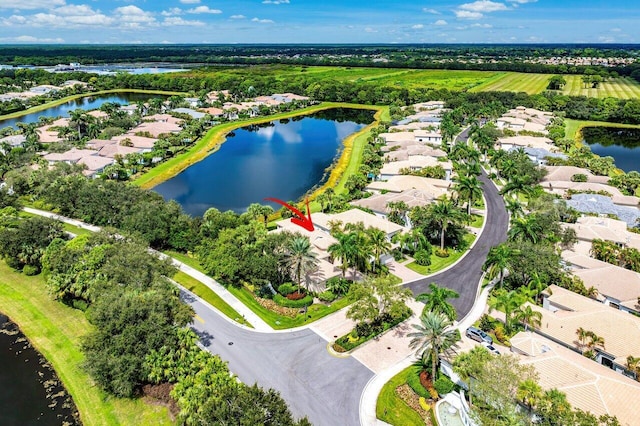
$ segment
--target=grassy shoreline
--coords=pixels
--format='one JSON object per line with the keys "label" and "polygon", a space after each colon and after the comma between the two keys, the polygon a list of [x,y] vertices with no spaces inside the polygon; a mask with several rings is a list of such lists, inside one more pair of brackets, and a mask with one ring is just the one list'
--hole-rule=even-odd
{"label": "grassy shoreline", "polygon": [[148,404],[140,399],[122,399],[109,396],[100,390],[82,368],[84,357],[80,350],[81,338],[93,329],[86,318],[84,313],[53,300],[46,290],[42,276],[29,277],[11,269],[4,262],[0,262],[0,304],[2,311],[16,324],[38,352],[47,359],[71,396],[79,411],[82,421],[86,425],[173,425],[166,408]]}
{"label": "grassy shoreline", "polygon": [[24,110],[0,116],[0,120],[12,119],[33,113],[43,111],[50,108],[61,105],[74,100],[86,97],[122,93],[137,93],[153,95],[184,95],[184,93],[167,91],[155,90],[129,89],[111,89],[96,92],[92,92],[68,96],[63,98],[40,105]]}
{"label": "grassy shoreline", "polygon": [[257,124],[304,115],[335,108],[353,108],[375,110],[380,110],[384,107],[346,103],[324,102],[320,104],[294,111],[246,120],[224,123],[212,128],[193,146],[183,153],[155,167],[131,183],[145,189],[149,189],[175,176],[190,166],[202,160],[215,151],[226,141],[226,135],[236,129],[250,125]]}
{"label": "grassy shoreline", "polygon": [[618,123],[598,121],[579,120],[567,119],[565,121],[566,125],[565,130],[566,134],[566,138],[574,140],[578,144],[582,144],[582,129],[586,127],[604,127],[621,128],[640,129],[640,125]]}

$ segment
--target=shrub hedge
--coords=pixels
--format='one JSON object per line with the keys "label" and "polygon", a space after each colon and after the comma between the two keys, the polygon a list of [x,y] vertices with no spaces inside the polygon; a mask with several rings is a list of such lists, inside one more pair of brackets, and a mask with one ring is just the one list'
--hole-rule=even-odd
{"label": "shrub hedge", "polygon": [[420,380],[419,374],[420,370],[418,369],[413,369],[407,377],[407,383],[415,393],[422,397],[430,400],[431,396],[427,389],[423,386]]}
{"label": "shrub hedge", "polygon": [[313,296],[308,295],[301,299],[295,300],[291,300],[279,294],[273,295],[273,301],[280,306],[292,308],[300,308],[307,307],[313,304]]}
{"label": "shrub hedge", "polygon": [[318,299],[324,302],[333,302],[338,296],[332,292],[328,290],[317,295]]}

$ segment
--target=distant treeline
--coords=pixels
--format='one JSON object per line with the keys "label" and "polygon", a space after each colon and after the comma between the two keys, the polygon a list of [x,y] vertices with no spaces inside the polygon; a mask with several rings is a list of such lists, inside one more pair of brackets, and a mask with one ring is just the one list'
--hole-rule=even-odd
{"label": "distant treeline", "polygon": [[[471,45],[467,44],[417,45],[401,45],[144,45],[138,46],[126,45],[94,46],[78,45],[44,46],[5,46],[0,49],[0,64],[47,66],[77,62],[87,65],[94,64],[131,62],[167,62],[178,63],[252,65],[259,64],[275,64],[365,66],[400,68],[512,71],[536,73],[581,74],[588,68],[604,68],[595,66],[550,65],[523,62],[528,58],[553,57],[585,57],[598,58],[615,57],[622,58],[637,57],[638,45]],[[631,75],[622,67],[608,68],[622,75]]]}

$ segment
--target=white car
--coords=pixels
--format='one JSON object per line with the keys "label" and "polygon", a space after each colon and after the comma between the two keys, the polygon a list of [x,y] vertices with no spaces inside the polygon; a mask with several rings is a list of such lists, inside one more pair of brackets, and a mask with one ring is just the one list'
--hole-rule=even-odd
{"label": "white car", "polygon": [[500,355],[500,353],[493,345],[486,342],[482,342],[481,345],[487,349],[490,353],[496,355]]}

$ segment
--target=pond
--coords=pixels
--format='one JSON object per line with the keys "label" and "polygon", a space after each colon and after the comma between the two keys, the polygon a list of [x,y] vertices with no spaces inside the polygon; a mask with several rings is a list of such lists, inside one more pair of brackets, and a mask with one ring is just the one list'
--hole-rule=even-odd
{"label": "pond", "polygon": [[128,93],[124,93],[100,95],[96,96],[88,96],[37,112],[31,113],[12,119],[0,120],[0,128],[9,127],[14,127],[18,122],[29,123],[38,122],[40,116],[52,117],[56,117],[60,116],[65,117],[69,117],[69,112],[79,108],[86,110],[90,110],[97,109],[106,102],[118,103],[122,105],[126,105],[133,102],[144,101],[154,97],[164,97],[166,96],[138,93]]}
{"label": "pond", "polygon": [[[268,197],[278,198],[285,201],[297,200],[315,186],[321,184],[328,176],[328,169],[341,153],[343,140],[373,121],[374,111],[336,108],[306,116],[302,116],[238,129],[228,135],[227,139],[216,152],[188,168],[178,175],[153,189],[167,199],[173,199],[180,203],[186,212],[195,216],[202,215],[211,206],[223,211],[230,210],[241,213],[252,203],[270,204],[263,200]],[[280,207],[271,203],[275,210]]]}
{"label": "pond", "polygon": [[589,145],[592,152],[602,157],[609,156],[614,158],[616,167],[628,172],[633,170],[640,171],[640,129],[604,127],[584,127],[582,131],[584,142]]}
{"label": "pond", "polygon": [[8,320],[6,316],[0,314],[0,425],[7,426],[39,425],[48,426],[71,425],[80,424],[74,403],[45,359],[34,349],[15,324]]}

